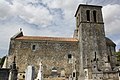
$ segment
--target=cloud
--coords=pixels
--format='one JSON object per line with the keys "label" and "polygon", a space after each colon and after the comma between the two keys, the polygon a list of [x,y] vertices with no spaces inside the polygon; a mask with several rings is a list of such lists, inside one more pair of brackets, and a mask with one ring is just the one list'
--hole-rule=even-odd
{"label": "cloud", "polygon": [[[69,0],[54,0],[50,1],[49,3],[47,3],[50,8],[59,8],[63,9],[65,17],[64,15],[65,20],[66,19],[73,18],[75,12],[76,6],[77,4],[78,6],[79,1]],[[45,0],[45,1],[46,1],[47,0]]]}
{"label": "cloud", "polygon": [[105,26],[106,37],[107,36],[113,40],[116,44],[117,46],[117,50],[120,48],[119,44],[120,46],[120,13],[119,15],[120,11],[120,5],[118,4],[110,4],[103,7],[103,14]]}
{"label": "cloud", "polygon": [[0,9],[0,11],[3,13],[0,13],[0,17],[1,19],[5,19],[12,16],[18,16],[26,21],[26,22],[38,25],[49,25],[51,22],[53,18],[52,17],[52,16],[47,8],[40,5],[37,7],[33,5],[29,4],[25,4],[23,0],[23,2],[21,1],[15,1],[11,2],[14,3],[12,5],[8,5],[6,1],[6,3],[4,2],[6,4],[2,4],[1,2]]}
{"label": "cloud", "polygon": [[97,5],[103,5],[104,6],[110,4],[120,4],[120,0],[80,0],[84,3]]}
{"label": "cloud", "polygon": [[4,20],[5,19],[11,15],[11,10],[10,12],[11,9],[7,2],[3,1],[3,3],[0,3],[0,19]]}
{"label": "cloud", "polygon": [[108,5],[103,7],[103,11],[104,15],[103,13],[104,17],[105,25],[106,30],[106,34],[109,35],[120,34],[120,25],[119,27],[120,23],[120,13],[119,15],[120,11],[120,5],[116,4],[114,5]]}
{"label": "cloud", "polygon": [[23,28],[24,34],[27,35],[46,36],[56,36],[69,37],[73,35],[73,32],[75,28],[75,17],[74,19],[75,12],[77,8],[80,3],[85,3],[99,5],[103,5],[103,12],[105,25],[106,35],[116,42],[118,46],[119,44],[120,46],[120,37],[117,35],[120,35],[120,31],[119,27],[120,23],[120,9],[120,1],[118,0],[95,0],[54,0],[1,0],[0,3],[0,29],[0,37],[1,35],[0,44],[0,53],[2,57],[3,55],[2,53],[9,51],[8,50],[9,44],[9,40],[11,36],[12,36],[19,31],[19,28]]}

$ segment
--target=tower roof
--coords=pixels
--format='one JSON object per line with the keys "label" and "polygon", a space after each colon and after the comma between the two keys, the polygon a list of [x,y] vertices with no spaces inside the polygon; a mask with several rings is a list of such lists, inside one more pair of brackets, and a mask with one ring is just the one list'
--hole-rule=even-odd
{"label": "tower roof", "polygon": [[107,45],[116,46],[116,45],[113,41],[106,37],[105,36],[106,40],[106,43]]}

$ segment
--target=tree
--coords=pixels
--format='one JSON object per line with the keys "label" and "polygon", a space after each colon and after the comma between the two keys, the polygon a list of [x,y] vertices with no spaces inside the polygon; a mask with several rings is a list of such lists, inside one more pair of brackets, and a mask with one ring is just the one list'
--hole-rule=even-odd
{"label": "tree", "polygon": [[1,57],[0,59],[0,64],[1,62]]}
{"label": "tree", "polygon": [[0,65],[3,66],[5,58],[7,57],[5,56],[1,58],[0,59]]}

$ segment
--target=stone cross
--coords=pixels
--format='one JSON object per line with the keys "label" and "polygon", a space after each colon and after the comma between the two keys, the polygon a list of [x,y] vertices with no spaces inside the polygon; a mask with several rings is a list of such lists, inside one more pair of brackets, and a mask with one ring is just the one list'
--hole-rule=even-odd
{"label": "stone cross", "polygon": [[42,80],[42,62],[40,61],[38,73],[37,78],[37,80]]}

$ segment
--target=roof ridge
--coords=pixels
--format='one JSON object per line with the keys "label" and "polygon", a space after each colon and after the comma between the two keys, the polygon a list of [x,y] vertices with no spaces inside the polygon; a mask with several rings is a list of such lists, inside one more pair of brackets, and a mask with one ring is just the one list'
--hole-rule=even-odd
{"label": "roof ridge", "polygon": [[18,40],[36,40],[34,41],[38,40],[42,40],[53,41],[78,41],[78,39],[76,38],[72,38],[60,37],[53,37],[41,36],[22,36],[15,39]]}
{"label": "roof ridge", "polygon": [[23,37],[36,37],[47,38],[67,38],[71,39],[75,39],[77,38],[67,37],[56,37],[52,36],[54,37],[49,36],[51,37],[47,36],[20,36]]}

